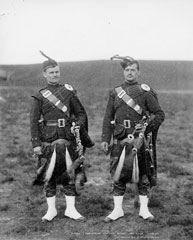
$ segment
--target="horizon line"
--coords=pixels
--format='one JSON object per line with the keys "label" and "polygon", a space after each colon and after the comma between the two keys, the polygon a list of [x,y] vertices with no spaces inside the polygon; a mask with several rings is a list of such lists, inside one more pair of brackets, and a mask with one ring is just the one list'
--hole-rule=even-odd
{"label": "horizon line", "polygon": [[[192,60],[188,59],[187,60],[183,59],[174,59],[176,60],[168,59],[138,59],[136,58],[137,61],[154,61],[171,62],[192,62],[193,60],[192,58]],[[93,59],[91,60],[84,60],[68,61],[56,61],[60,64],[61,63],[69,63],[86,62],[103,61],[113,61],[109,59]],[[24,63],[0,63],[0,66],[11,65],[35,65],[42,64],[43,60],[42,62],[38,62]],[[113,60],[116,61],[120,61],[118,60]]]}

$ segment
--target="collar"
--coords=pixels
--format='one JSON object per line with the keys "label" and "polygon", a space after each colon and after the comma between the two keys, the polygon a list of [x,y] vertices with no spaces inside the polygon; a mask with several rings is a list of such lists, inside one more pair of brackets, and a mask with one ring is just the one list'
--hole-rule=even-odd
{"label": "collar", "polygon": [[59,83],[53,84],[48,83],[47,86],[50,87],[57,87],[61,85]]}
{"label": "collar", "polygon": [[126,82],[125,80],[124,85],[127,86],[138,85],[138,81],[132,82]]}

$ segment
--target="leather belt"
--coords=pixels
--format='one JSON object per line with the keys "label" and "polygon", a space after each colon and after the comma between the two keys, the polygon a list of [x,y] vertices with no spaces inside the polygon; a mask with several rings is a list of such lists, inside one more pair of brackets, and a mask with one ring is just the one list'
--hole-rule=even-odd
{"label": "leather belt", "polygon": [[127,120],[123,120],[123,124],[126,130],[132,128],[133,128],[137,130],[141,130],[142,128],[142,124],[136,121]]}
{"label": "leather belt", "polygon": [[135,127],[136,122],[134,121],[128,120],[130,119],[125,119],[124,121],[123,119],[123,124],[126,129],[127,129]]}
{"label": "leather belt", "polygon": [[55,120],[47,120],[45,125],[48,126],[56,126],[60,128],[63,127],[65,127],[65,119],[63,118]]}

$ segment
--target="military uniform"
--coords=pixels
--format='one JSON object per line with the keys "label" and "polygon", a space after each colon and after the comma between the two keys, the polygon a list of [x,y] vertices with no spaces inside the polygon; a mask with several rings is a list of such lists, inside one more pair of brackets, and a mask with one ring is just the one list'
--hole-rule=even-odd
{"label": "military uniform", "polygon": [[[84,169],[84,157],[85,149],[93,146],[94,144],[88,134],[88,124],[87,115],[84,109],[71,85],[65,84],[60,84],[60,68],[57,62],[53,59],[49,57],[40,50],[41,55],[48,59],[43,62],[43,75],[46,80],[47,84],[46,88],[40,90],[37,94],[33,95],[33,101],[30,115],[31,137],[34,154],[38,157],[38,164],[37,177],[34,182],[34,184],[44,183],[44,188],[46,195],[46,199],[48,207],[46,214],[42,217],[42,221],[52,221],[57,216],[56,199],[56,188],[57,184],[62,184],[64,190],[66,205],[64,216],[79,221],[86,221],[85,217],[78,212],[75,206],[75,179],[78,169]],[[86,178],[80,180],[86,181]]]}
{"label": "military uniform", "polygon": [[[87,115],[75,92],[71,86],[67,84],[64,85],[60,84],[54,85],[48,84],[46,88],[40,90],[37,94],[32,96],[33,100],[31,112],[30,116],[31,126],[31,139],[33,148],[38,146],[42,146],[42,150],[43,152],[40,158],[46,158],[47,160],[45,167],[41,173],[38,177],[40,181],[44,178],[50,159],[55,147],[56,149],[56,162],[54,170],[50,180],[45,184],[46,197],[51,197],[56,195],[56,184],[59,183],[64,186],[64,193],[69,196],[75,196],[75,187],[74,183],[69,185],[69,177],[66,171],[66,149],[68,149],[72,162],[79,156],[76,150],[76,143],[74,135],[71,132],[72,118],[80,125],[82,134],[81,135],[82,139],[82,143],[85,148],[93,146],[93,144],[89,137],[87,133],[88,127],[87,119]],[[49,91],[61,101],[64,105],[66,111],[61,111],[58,107],[51,102],[42,94],[45,90]],[[63,139],[63,141],[59,140]]]}
{"label": "military uniform", "polygon": [[[159,104],[156,93],[149,86],[144,84],[139,84],[138,82],[132,83],[128,83],[126,82],[121,85],[121,87],[142,109],[142,113],[140,114],[130,107],[117,95],[116,88],[110,91],[109,97],[103,122],[102,137],[102,142],[106,142],[110,143],[113,134],[113,145],[111,151],[111,174],[114,175],[118,162],[121,152],[123,148],[120,143],[121,140],[127,137],[127,135],[132,133],[134,129],[136,124],[139,123],[143,116],[153,114],[155,119],[151,121],[146,130],[146,134],[151,131],[153,132],[153,147],[154,158],[156,158],[156,142],[157,132],[160,125],[163,121],[165,116]],[[148,176],[148,170],[144,159],[145,155],[145,150],[143,145],[138,154],[139,164],[139,179],[138,186],[140,195],[147,195],[148,190],[151,184],[150,180]],[[128,172],[123,169],[122,174],[118,182],[114,183],[114,196],[121,196],[125,194],[126,183],[131,182],[131,178],[128,177]],[[112,121],[116,121],[114,125],[112,125]]]}

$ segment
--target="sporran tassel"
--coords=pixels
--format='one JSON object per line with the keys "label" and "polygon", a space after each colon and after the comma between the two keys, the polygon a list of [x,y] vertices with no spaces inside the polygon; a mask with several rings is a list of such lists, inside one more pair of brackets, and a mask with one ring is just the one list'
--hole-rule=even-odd
{"label": "sporran tassel", "polygon": [[120,156],[118,164],[114,175],[114,181],[117,182],[118,182],[120,177],[124,162],[125,158],[126,149],[126,145],[125,145]]}
{"label": "sporran tassel", "polygon": [[51,178],[55,167],[56,159],[56,149],[55,148],[56,148],[54,144],[54,150],[47,170],[45,176],[45,182],[48,182]]}
{"label": "sporran tassel", "polygon": [[138,162],[138,158],[137,153],[134,157],[133,161],[133,165],[132,180],[133,183],[138,183],[139,181],[139,171]]}
{"label": "sporran tassel", "polygon": [[66,149],[66,165],[67,171],[70,171],[72,166],[72,162],[67,146]]}

